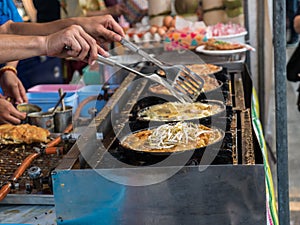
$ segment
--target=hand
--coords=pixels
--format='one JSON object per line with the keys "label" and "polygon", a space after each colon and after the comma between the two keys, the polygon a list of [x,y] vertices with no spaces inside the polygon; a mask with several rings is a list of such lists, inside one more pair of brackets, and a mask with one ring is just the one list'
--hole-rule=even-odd
{"label": "hand", "polygon": [[23,121],[26,117],[26,113],[22,112],[20,112],[8,101],[4,98],[0,98],[0,124],[10,123],[11,124],[20,124],[22,119]]}
{"label": "hand", "polygon": [[85,32],[81,26],[73,25],[69,27],[53,34],[49,35],[45,37],[46,47],[46,55],[49,56],[66,58],[67,57],[72,57],[78,60],[88,61],[91,65],[96,58],[98,53],[102,55],[107,56],[107,52],[103,49],[97,44],[95,39]]}
{"label": "hand", "polygon": [[5,96],[10,97],[14,100],[16,104],[19,104],[24,102],[28,102],[28,99],[26,95],[26,91],[24,87],[19,79],[13,71],[7,70],[1,75],[0,80],[0,84],[4,93]]}
{"label": "hand", "polygon": [[121,41],[121,38],[125,36],[124,32],[122,28],[114,19],[111,15],[104,15],[104,16],[82,17],[80,17],[76,18],[79,25],[83,27],[84,30],[96,39],[98,43],[108,42],[112,42],[116,41],[117,42]]}

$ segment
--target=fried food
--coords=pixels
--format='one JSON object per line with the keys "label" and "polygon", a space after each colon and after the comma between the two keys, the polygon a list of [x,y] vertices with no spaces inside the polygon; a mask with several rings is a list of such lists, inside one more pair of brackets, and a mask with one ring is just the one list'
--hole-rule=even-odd
{"label": "fried food", "polygon": [[23,144],[21,143],[29,144],[37,142],[41,142],[45,143],[50,142],[48,138],[50,134],[51,133],[47,130],[33,125],[26,124],[16,125],[6,124],[2,124],[4,125],[0,125],[0,144],[6,144],[4,145],[13,144]]}
{"label": "fried food", "polygon": [[221,71],[222,69],[222,67],[216,65],[210,64],[192,64],[190,65],[186,65],[188,69],[189,69],[193,72],[199,75],[207,75],[216,73]]}
{"label": "fried food", "polygon": [[168,124],[162,125],[158,127],[146,130],[139,131],[131,134],[125,137],[121,143],[122,146],[132,150],[139,151],[157,153],[168,152],[170,153],[196,149],[197,148],[201,148],[214,143],[221,140],[223,133],[218,129],[213,129],[199,124],[187,123],[183,122],[179,122],[174,124]]}
{"label": "fried food", "polygon": [[206,103],[198,102],[188,103],[170,102],[166,102],[166,103],[154,105],[146,108],[138,112],[138,116],[144,120],[163,121],[179,121],[186,120],[199,119],[211,116],[219,113],[225,110],[225,106],[214,102]]}
{"label": "fried food", "polygon": [[217,40],[213,39],[209,39],[205,44],[205,50],[231,50],[240,49],[244,48],[244,45],[237,43],[233,43]]}
{"label": "fried food", "polygon": [[[217,79],[211,77],[206,75],[199,75],[204,81],[204,83],[203,87],[201,91],[203,92],[207,92],[215,90],[220,87],[220,84]],[[149,87],[149,91],[156,94],[171,95],[170,91],[167,88],[160,84],[154,84]]]}

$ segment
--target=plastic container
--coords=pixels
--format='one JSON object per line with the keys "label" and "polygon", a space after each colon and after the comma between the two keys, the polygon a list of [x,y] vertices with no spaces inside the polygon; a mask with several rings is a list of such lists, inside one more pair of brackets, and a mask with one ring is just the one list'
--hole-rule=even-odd
{"label": "plastic container", "polygon": [[72,84],[40,84],[42,85],[37,85],[33,87],[28,89],[27,92],[31,93],[40,92],[58,92],[58,89],[61,88],[65,91],[63,92],[71,92],[75,93],[76,91],[82,87],[83,87],[82,85]]}
{"label": "plastic container", "polygon": [[[57,103],[59,99],[59,95],[58,93],[48,92],[49,93],[43,92],[39,92],[33,93],[35,92],[31,93],[27,93],[27,95],[29,103],[34,104],[38,106],[42,109],[43,112],[47,112],[50,108],[54,107],[56,103]],[[76,93],[67,93],[64,99],[66,107],[67,106],[72,106],[74,111],[77,107],[77,97]]]}
{"label": "plastic container", "polygon": [[247,31],[237,34],[222,36],[213,36],[213,38],[217,40],[229,42],[236,43],[245,43],[245,37],[247,33]]}
{"label": "plastic container", "polygon": [[[87,98],[91,96],[97,96],[102,95],[103,97],[104,92],[102,89],[102,85],[88,85],[81,88],[76,92],[78,97],[78,105]],[[93,116],[91,115],[92,109],[96,109],[96,112],[94,113],[97,113],[105,106],[106,102],[105,100],[101,99],[101,96],[99,100],[93,100],[89,102],[86,103],[82,108],[80,114],[81,117],[89,117]],[[114,92],[115,89],[119,87],[119,85],[109,85],[108,89],[108,93],[110,94]]]}
{"label": "plastic container", "polygon": [[83,82],[87,85],[95,85],[102,84],[103,82],[104,77],[103,72],[103,65],[99,65],[99,71],[90,70],[90,66],[86,66],[83,70]]}

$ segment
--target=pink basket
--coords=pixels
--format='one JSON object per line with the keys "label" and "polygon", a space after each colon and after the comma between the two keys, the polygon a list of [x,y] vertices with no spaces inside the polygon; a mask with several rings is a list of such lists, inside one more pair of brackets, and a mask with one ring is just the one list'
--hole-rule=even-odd
{"label": "pink basket", "polygon": [[64,92],[75,92],[79,89],[83,87],[82,85],[70,84],[44,84],[42,85],[37,85],[33,87],[28,89],[27,91],[28,93],[45,92],[58,92],[58,89],[61,88],[62,88]]}

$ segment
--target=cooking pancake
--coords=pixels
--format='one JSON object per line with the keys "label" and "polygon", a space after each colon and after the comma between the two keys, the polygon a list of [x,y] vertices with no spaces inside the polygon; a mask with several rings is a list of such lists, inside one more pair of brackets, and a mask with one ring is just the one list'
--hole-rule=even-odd
{"label": "cooking pancake", "polygon": [[215,115],[225,110],[225,106],[222,102],[216,101],[208,101],[207,103],[197,102],[190,103],[170,102],[165,102],[167,103],[153,105],[143,109],[138,112],[138,118],[148,121],[165,121],[163,122],[172,121],[178,121],[198,119],[205,118]]}
{"label": "cooking pancake", "polygon": [[[206,75],[198,75],[204,80],[204,84],[203,87],[201,91],[205,93],[205,92],[209,92],[215,90],[221,86],[221,82],[216,79]],[[154,84],[149,87],[149,91],[156,94],[170,95],[170,94],[169,90],[162,85],[160,84]]]}
{"label": "cooking pancake", "polygon": [[121,145],[126,148],[136,151],[154,153],[166,153],[179,152],[201,148],[202,148],[221,140],[224,135],[222,131],[218,129],[214,129],[198,124],[189,123],[181,122],[171,124],[167,124],[154,128],[139,131],[132,133],[127,136],[121,141]]}
{"label": "cooking pancake", "polygon": [[221,71],[223,67],[211,64],[193,64],[191,65],[186,65],[190,70],[199,75],[207,75],[216,73]]}

